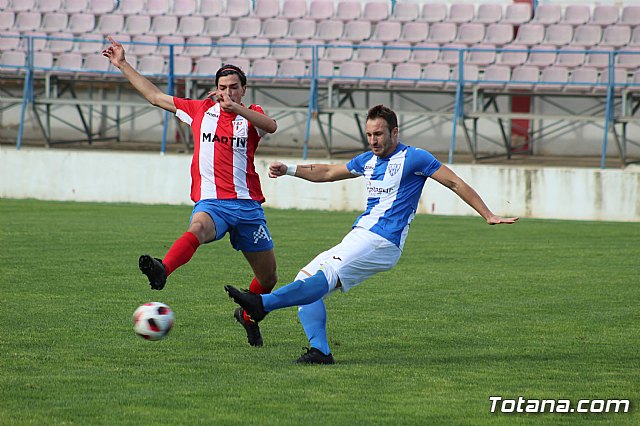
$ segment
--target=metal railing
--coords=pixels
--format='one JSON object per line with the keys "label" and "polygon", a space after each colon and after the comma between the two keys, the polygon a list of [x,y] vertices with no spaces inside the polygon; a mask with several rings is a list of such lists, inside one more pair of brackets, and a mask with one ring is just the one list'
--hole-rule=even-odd
{"label": "metal railing", "polygon": [[[620,55],[640,55],[639,51],[629,50],[591,51],[578,48],[570,51],[557,49],[534,50],[538,53],[549,53],[607,55],[606,81],[585,82],[565,81],[521,81],[512,79],[488,80],[477,76],[469,77],[465,72],[465,58],[471,52],[489,51],[498,55],[508,50],[504,48],[487,49],[477,48],[378,46],[332,44],[320,45],[311,43],[271,44],[233,44],[227,43],[195,44],[147,43],[124,41],[125,46],[150,45],[168,48],[165,70],[147,75],[166,81],[168,94],[174,95],[177,80],[195,80],[212,78],[216,70],[213,69],[210,76],[175,72],[176,48],[211,46],[217,49],[222,47],[251,48],[264,47],[273,52],[277,49],[293,48],[310,50],[311,54],[307,61],[308,67],[304,75],[288,75],[284,72],[273,75],[257,75],[251,70],[248,74],[249,78],[290,80],[299,82],[301,88],[308,89],[307,114],[303,157],[308,156],[311,122],[323,109],[319,104],[319,89],[324,86],[330,91],[343,80],[351,81],[347,86],[364,89],[361,83],[374,82],[387,83],[400,81],[421,84],[430,82],[440,84],[434,89],[455,93],[455,106],[452,114],[453,130],[449,151],[449,163],[453,162],[457,127],[468,115],[464,108],[471,90],[474,95],[488,83],[504,85],[504,89],[490,89],[496,93],[508,93],[510,85],[516,83],[530,85],[537,88],[559,86],[567,87],[577,85],[603,89],[599,96],[606,96],[604,116],[604,133],[602,139],[601,168],[605,167],[609,131],[616,120],[614,99],[617,93],[626,98],[626,93],[640,87],[640,82],[615,81],[615,71]],[[458,71],[456,75],[449,75],[444,78],[428,78],[422,74],[413,78],[389,76],[375,77],[364,74],[352,75],[342,75],[332,68],[329,73],[320,71],[318,66],[326,49],[349,49],[353,52],[368,49],[380,49],[384,51],[408,51],[410,57],[421,51],[437,51],[438,56],[446,52],[457,53],[457,61],[449,65]],[[14,75],[24,79],[20,120],[16,146],[19,150],[22,142],[26,112],[28,105],[38,101],[34,92],[34,80],[40,77],[48,78],[57,75],[71,79],[81,76],[101,76],[116,77],[120,75],[119,71],[113,68],[99,70],[82,68],[65,68],[52,63],[49,67],[34,63],[35,50],[34,43],[66,40],[78,45],[97,41],[79,38],[64,39],[48,36],[19,35],[0,35],[1,38],[19,37],[26,49],[25,64],[10,64],[0,63],[0,75]],[[167,127],[170,116],[165,112],[163,128],[161,152],[165,152],[167,141]],[[421,90],[414,87],[404,89],[385,84],[381,86],[391,91],[410,90]],[[516,50],[508,48],[509,52],[521,52],[532,53],[531,49]],[[535,89],[519,93],[537,95]],[[549,92],[559,94],[563,92],[555,90]],[[623,115],[627,112],[623,102]],[[451,88],[445,91],[444,84]],[[571,93],[577,97],[581,94]]]}

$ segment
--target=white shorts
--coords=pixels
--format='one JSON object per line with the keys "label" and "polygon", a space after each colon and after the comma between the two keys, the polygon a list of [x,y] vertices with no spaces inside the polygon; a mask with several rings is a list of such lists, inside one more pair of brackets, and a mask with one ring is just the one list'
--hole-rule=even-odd
{"label": "white shorts", "polygon": [[392,269],[398,261],[402,252],[397,246],[386,239],[370,231],[363,228],[356,227],[343,238],[342,242],[330,249],[320,254],[302,269],[297,279],[315,274],[318,270],[322,269],[326,276],[330,287],[330,292],[336,288],[339,279],[341,286],[341,290],[345,292],[377,273]]}

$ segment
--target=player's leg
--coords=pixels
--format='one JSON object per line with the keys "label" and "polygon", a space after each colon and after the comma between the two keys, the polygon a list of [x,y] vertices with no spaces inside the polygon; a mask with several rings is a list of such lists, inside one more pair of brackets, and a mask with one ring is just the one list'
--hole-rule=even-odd
{"label": "player's leg", "polygon": [[343,239],[341,243],[317,256],[304,268],[294,281],[269,294],[257,298],[252,295],[241,292],[233,286],[225,286],[225,290],[234,301],[244,308],[254,321],[261,321],[269,311],[292,306],[298,306],[310,304],[320,299],[339,285],[340,281],[338,273],[338,269],[358,258],[365,255],[375,249],[368,241],[355,239],[352,231]]}
{"label": "player's leg", "polygon": [[270,293],[277,283],[277,271],[275,254],[273,249],[269,250],[256,252],[249,252],[243,251],[243,254],[252,268],[255,276],[250,286],[250,292],[257,294],[265,294]]}
{"label": "player's leg", "polygon": [[168,276],[179,267],[187,263],[192,257],[199,246],[215,240],[216,234],[216,227],[214,221],[208,213],[204,212],[196,212],[193,216],[190,224],[187,230],[179,239],[175,241],[166,254],[163,261],[167,271]]}
{"label": "player's leg", "polygon": [[[251,267],[255,275],[249,286],[249,292],[255,294],[269,294],[275,286],[277,282],[276,260],[275,255],[273,250],[265,250],[267,251],[255,252],[243,252],[244,255]],[[242,312],[245,322],[249,323],[253,322],[244,311]]]}
{"label": "player's leg", "polygon": [[312,303],[320,299],[326,294],[338,285],[339,281],[336,269],[331,264],[326,264],[313,275],[298,279],[276,290],[269,294],[264,294],[259,296],[247,292],[243,292],[234,287],[229,285],[225,286],[225,290],[234,301],[243,307],[252,320],[257,321],[261,321],[266,315],[270,311],[287,307],[305,305]]}
{"label": "player's leg", "polygon": [[266,312],[287,307],[304,305],[312,303],[320,299],[332,289],[337,283],[337,274],[335,282],[330,288],[328,274],[324,271],[328,268],[324,268],[308,278],[293,281],[293,282],[269,294],[262,296],[263,305]]}
{"label": "player's leg", "polygon": [[[192,257],[199,246],[204,243],[212,241],[216,239],[216,231],[220,231],[215,223],[211,212],[207,212],[203,204],[198,203],[194,208],[188,229],[183,235],[174,242],[163,259],[154,258],[149,255],[142,255],[139,259],[139,268],[148,278],[151,288],[160,290],[165,286],[167,277],[175,270],[189,261]],[[221,226],[222,230],[224,230],[225,226]]]}
{"label": "player's leg", "polygon": [[[320,259],[320,268],[316,273],[308,277],[296,280],[289,284],[279,288],[270,294],[258,296],[242,292],[232,286],[226,285],[225,289],[231,298],[247,311],[253,320],[260,321],[271,311],[291,306],[298,306],[313,303],[340,285],[342,291],[346,291],[350,288],[362,282],[376,273],[389,270],[395,265],[401,254],[400,249],[392,243],[377,235],[362,229],[355,229],[348,234],[341,243],[329,250],[319,255],[310,265]],[[317,269],[304,268],[309,272]]]}
{"label": "player's leg", "polygon": [[[298,311],[298,315],[309,343],[309,350],[296,360],[296,363],[315,364],[333,364],[334,360],[328,344],[326,324],[327,316],[323,298],[311,304],[299,306]],[[304,267],[296,276],[296,280],[305,279],[312,274],[308,271],[317,271],[320,265],[323,256],[317,256],[314,260]]]}
{"label": "player's leg", "polygon": [[[249,286],[249,292],[255,294],[266,294],[270,293],[277,281],[276,262],[273,250],[258,252],[243,252],[255,275]],[[258,324],[249,317],[242,307],[238,307],[234,312],[234,316],[239,323],[244,327],[247,334],[248,343],[252,346],[263,346],[263,339]]]}
{"label": "player's leg", "polygon": [[250,291],[256,294],[269,293],[277,283],[276,261],[274,250],[274,244],[267,226],[264,212],[259,203],[247,200],[238,200],[235,205],[230,203],[227,212],[228,216],[234,216],[230,231],[230,242],[234,249],[241,251],[250,265],[255,276],[250,285]]}
{"label": "player's leg", "polygon": [[[398,248],[380,241],[372,241],[372,244],[367,244],[367,236],[358,231],[357,238],[353,235],[346,238],[343,244],[319,256],[301,270],[296,279],[302,279],[310,275],[309,271],[315,271],[328,259],[340,258],[348,262],[343,262],[339,272],[340,276],[339,289],[345,291],[363,281],[376,272],[387,270],[392,268],[399,258],[400,252]],[[309,342],[310,349],[297,359],[296,363],[313,364],[333,364],[334,360],[328,344],[326,325],[326,312],[323,300],[329,295],[325,295],[322,299],[308,305],[299,306],[298,314]],[[375,248],[372,252],[368,252],[367,245]],[[344,250],[346,244],[351,250]],[[342,280],[346,283],[343,287]]]}
{"label": "player's leg", "polygon": [[326,324],[327,315],[323,299],[321,299],[307,305],[300,306],[298,310],[298,315],[306,335],[309,341],[310,347],[308,351],[296,360],[297,363],[314,364],[333,364],[334,360],[330,350],[327,337]]}
{"label": "player's leg", "polygon": [[[254,277],[249,286],[249,293],[258,295],[270,293],[277,283],[277,274],[275,253],[273,249],[274,245],[267,226],[263,210],[259,203],[240,200],[236,206],[229,206],[235,219],[234,225],[230,232],[230,241],[235,250],[241,250],[252,269]],[[258,324],[250,318],[242,308],[234,310],[234,317],[245,329],[250,346],[262,346],[263,341]]]}

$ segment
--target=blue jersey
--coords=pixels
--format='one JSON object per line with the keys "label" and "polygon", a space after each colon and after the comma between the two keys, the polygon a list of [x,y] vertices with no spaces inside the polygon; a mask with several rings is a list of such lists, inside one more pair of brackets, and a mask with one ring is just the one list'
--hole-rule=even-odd
{"label": "blue jersey", "polygon": [[427,178],[440,168],[441,164],[431,153],[419,148],[398,144],[397,148],[390,156],[383,158],[376,156],[371,152],[366,152],[355,157],[346,164],[348,169],[352,174],[365,177],[368,195],[366,211],[358,217],[353,226],[364,228],[387,239],[402,249],[407,235],[410,223],[414,218],[422,191]]}

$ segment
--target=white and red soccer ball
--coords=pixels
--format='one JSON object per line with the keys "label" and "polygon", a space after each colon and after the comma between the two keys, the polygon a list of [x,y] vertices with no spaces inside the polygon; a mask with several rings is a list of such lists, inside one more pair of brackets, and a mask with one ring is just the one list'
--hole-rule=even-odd
{"label": "white and red soccer ball", "polygon": [[149,302],[138,307],[133,314],[134,330],[136,334],[148,340],[159,340],[165,338],[172,328],[176,317],[170,307],[163,303],[157,302]]}

